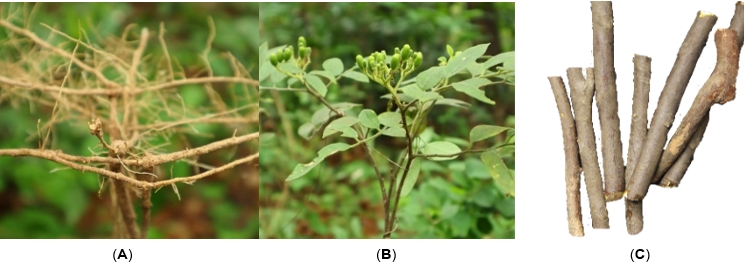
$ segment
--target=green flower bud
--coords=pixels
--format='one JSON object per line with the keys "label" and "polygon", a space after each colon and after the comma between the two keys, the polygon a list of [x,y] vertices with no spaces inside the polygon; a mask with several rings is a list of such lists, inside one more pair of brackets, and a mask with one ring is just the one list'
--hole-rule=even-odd
{"label": "green flower bud", "polygon": [[407,60],[411,55],[412,51],[409,45],[407,44],[402,48],[401,52],[401,56],[402,60]]}
{"label": "green flower bud", "polygon": [[290,47],[285,48],[283,52],[283,61],[289,61],[293,56],[293,50],[290,45]]}
{"label": "green flower bud", "polygon": [[418,68],[422,63],[423,59],[423,56],[421,52],[416,52],[415,55],[414,63],[413,64],[414,68]]}
{"label": "green flower bud", "polygon": [[396,54],[400,54],[401,51],[400,50],[398,47],[395,47],[394,52]]}
{"label": "green flower bud", "polygon": [[306,57],[311,57],[312,52],[311,47],[306,47],[304,48],[306,51],[306,53],[304,53],[308,56]]}
{"label": "green flower bud", "polygon": [[393,70],[397,69],[399,67],[401,59],[400,54],[394,54],[391,59],[391,61],[390,68]]}
{"label": "green flower bud", "polygon": [[376,65],[375,57],[372,55],[370,55],[367,59],[367,64],[370,69],[374,69]]}
{"label": "green flower bud", "polygon": [[269,58],[271,63],[273,66],[277,66],[279,61],[278,60],[276,53],[272,53]]}
{"label": "green flower bud", "polygon": [[356,58],[356,62],[358,67],[362,70],[364,70],[364,60],[363,56],[359,55],[357,55]]}
{"label": "green flower bud", "polygon": [[454,54],[454,51],[452,47],[449,45],[446,46],[446,47],[448,55],[450,55],[451,58]]}
{"label": "green flower bud", "polygon": [[381,53],[376,53],[375,58],[376,56],[376,61],[379,62],[384,63],[386,58],[386,55],[385,55]]}
{"label": "green flower bud", "polygon": [[301,46],[298,49],[298,51],[300,59],[304,59],[306,57],[307,53],[307,47]]}
{"label": "green flower bud", "polygon": [[299,48],[306,47],[306,41],[304,37],[302,36],[301,35],[298,39],[298,46]]}

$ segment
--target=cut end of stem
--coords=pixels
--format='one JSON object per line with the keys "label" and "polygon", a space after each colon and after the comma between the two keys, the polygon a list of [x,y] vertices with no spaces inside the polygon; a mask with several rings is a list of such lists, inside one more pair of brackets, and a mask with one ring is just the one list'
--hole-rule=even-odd
{"label": "cut end of stem", "polygon": [[704,11],[700,10],[702,11],[698,11],[698,17],[702,18],[707,17],[716,17],[716,15],[710,12]]}

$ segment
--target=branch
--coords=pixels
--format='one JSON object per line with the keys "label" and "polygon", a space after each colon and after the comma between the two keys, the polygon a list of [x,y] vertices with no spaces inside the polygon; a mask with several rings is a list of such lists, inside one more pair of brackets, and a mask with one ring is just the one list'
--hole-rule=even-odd
{"label": "branch", "polygon": [[695,151],[702,140],[709,121],[709,114],[706,114],[686,148],[675,162],[664,175],[659,183],[660,186],[668,188],[678,187],[681,180],[693,160]]}
{"label": "branch", "polygon": [[68,155],[56,150],[24,149],[0,149],[0,156],[31,156],[50,160],[84,172],[89,171],[108,177],[126,182],[134,186],[144,189],[150,189],[177,182],[181,180],[170,180],[151,183],[140,181],[133,179],[120,173],[115,173],[105,169],[79,164],[73,162],[93,163],[124,164],[130,166],[139,166],[145,169],[184,158],[188,158],[197,155],[202,155],[223,148],[241,143],[258,138],[259,133],[254,133],[223,140],[192,149],[161,155],[147,155],[139,159],[120,159],[112,157],[83,157]]}
{"label": "branch", "polygon": [[252,140],[259,137],[259,133],[252,133],[223,140],[215,142],[196,148],[167,154],[157,155],[145,156],[138,160],[133,160],[136,165],[144,167],[160,165],[161,164],[175,161],[183,158],[187,158],[199,155],[203,155],[213,151]]}
{"label": "branch", "polygon": [[[596,78],[596,96],[601,130],[602,152],[604,176],[604,195],[607,202],[619,200],[625,189],[621,135],[619,127],[618,106],[616,84],[616,77],[614,65],[614,35],[612,1],[591,1],[593,33],[594,71]],[[581,137],[581,129],[578,136]]]}
{"label": "branch", "polygon": [[183,182],[188,184],[192,184],[195,181],[215,174],[232,168],[238,165],[250,162],[258,158],[260,153],[255,153],[255,154],[239,159],[227,164],[222,166],[193,176],[178,178],[162,181],[155,182],[148,186],[150,189],[154,188],[158,188],[169,185],[174,184],[178,182]]}
{"label": "branch", "polygon": [[568,222],[569,232],[572,236],[580,237],[584,236],[584,230],[582,222],[580,187],[580,177],[581,169],[579,157],[579,150],[574,119],[564,83],[560,76],[548,77],[552,89],[554,94],[561,121],[565,156],[565,178],[566,186]]}
{"label": "branch", "polygon": [[584,172],[584,178],[588,196],[593,229],[604,229],[609,228],[609,221],[606,204],[608,200],[607,190],[603,190],[602,179],[599,165],[592,119],[592,100],[595,94],[594,68],[587,68],[586,73],[586,79],[584,79],[581,68],[567,68],[567,75],[569,82],[571,102],[573,106],[581,164]]}
{"label": "branch", "polygon": [[668,132],[674,121],[675,114],[679,108],[680,102],[698,60],[706,43],[709,34],[717,20],[716,15],[699,11],[696,18],[679,50],[678,55],[660,97],[645,139],[642,151],[627,187],[625,195],[629,200],[636,201],[643,199],[647,192],[652,178],[660,160]]}
{"label": "branch", "polygon": [[94,68],[86,64],[73,55],[63,50],[53,46],[40,38],[32,32],[17,27],[9,22],[4,20],[0,20],[0,25],[20,34],[27,37],[37,44],[56,53],[69,59],[82,69],[93,74],[106,86],[111,89],[121,88],[119,85],[107,79],[101,72]]}
{"label": "branch", "polygon": [[735,98],[735,90],[736,79],[739,69],[739,51],[736,31],[731,29],[720,29],[716,31],[715,38],[717,52],[717,62],[712,74],[700,90],[692,105],[677,129],[674,135],[670,140],[661,158],[656,174],[656,178],[660,178],[678,158],[687,145],[703,119],[714,104],[720,104],[722,105]]}
{"label": "branch", "polygon": [[70,95],[98,95],[109,96],[120,95],[126,92],[133,94],[139,94],[144,92],[153,91],[169,88],[192,84],[215,83],[242,83],[257,86],[258,82],[249,78],[233,77],[203,77],[182,79],[143,88],[135,88],[130,91],[126,91],[120,88],[110,89],[92,88],[94,89],[75,89],[48,85],[19,81],[6,77],[0,75],[0,83],[11,85],[23,88],[37,89],[42,91],[59,92]]}
{"label": "branch", "polygon": [[[635,168],[639,156],[642,150],[647,131],[648,119],[647,111],[648,107],[650,87],[651,66],[651,58],[640,55],[635,55],[633,59],[634,67],[634,89],[631,128],[626,171],[625,172],[625,179],[626,187],[630,180],[630,176]],[[629,234],[634,235],[640,233],[643,228],[643,206],[642,201],[632,201],[625,198],[626,229]]]}
{"label": "branch", "polygon": [[[384,183],[384,178],[381,173],[374,158],[368,145],[365,140],[362,132],[358,125],[354,125],[353,129],[357,132],[359,141],[364,141],[363,147],[367,155],[368,160],[372,166],[378,179],[380,185],[381,195],[384,204],[385,210],[385,215],[388,215],[388,208],[390,196],[386,194]],[[322,96],[313,90],[312,90],[310,86],[306,84],[306,81],[302,80],[304,84],[305,82],[306,91],[312,95],[337,115],[342,117],[345,116],[344,113],[334,107]],[[394,187],[391,183],[390,187]]]}

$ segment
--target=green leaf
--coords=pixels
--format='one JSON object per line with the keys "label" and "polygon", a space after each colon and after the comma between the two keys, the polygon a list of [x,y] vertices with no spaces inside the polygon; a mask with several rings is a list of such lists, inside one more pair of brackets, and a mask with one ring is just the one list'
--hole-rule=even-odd
{"label": "green leaf", "polygon": [[379,129],[380,122],[377,117],[376,113],[372,110],[368,109],[364,109],[366,110],[362,110],[358,116],[358,118],[361,124],[366,127],[372,129]]}
{"label": "green leaf", "polygon": [[336,76],[340,75],[343,71],[344,69],[343,62],[338,58],[333,58],[326,60],[322,65],[325,70]]}
{"label": "green leaf", "polygon": [[[398,97],[402,102],[407,103],[411,102],[415,99],[414,98],[406,94],[402,93],[398,93]],[[383,95],[379,98],[386,99],[392,99],[392,94],[388,93],[388,94]]]}
{"label": "green leaf", "polygon": [[445,78],[451,77],[456,74],[465,69],[471,64],[476,62],[477,59],[483,55],[486,51],[490,43],[486,43],[469,48],[464,51],[457,56],[451,59],[447,64],[444,70]]}
{"label": "green leaf", "polygon": [[[414,158],[411,163],[410,169],[406,175],[406,178],[401,187],[401,196],[399,197],[404,197],[408,195],[411,191],[415,185],[418,179],[421,169],[420,158]],[[397,177],[397,181],[400,182],[403,174],[402,168],[398,173]]]}
{"label": "green leaf", "polygon": [[342,74],[342,76],[361,82],[365,83],[369,83],[369,81],[368,77],[364,74],[363,73],[351,70],[348,70]]}
{"label": "green leaf", "polygon": [[400,114],[393,112],[383,112],[382,114],[378,115],[379,122],[383,125],[385,126],[392,127],[399,127],[401,124],[402,119]]}
{"label": "green leaf", "polygon": [[443,98],[439,93],[430,91],[428,92],[422,91],[416,84],[412,84],[402,88],[403,93],[410,96],[415,99],[418,99],[420,103],[424,103],[430,100],[436,100],[443,99]]}
{"label": "green leaf", "polygon": [[315,112],[314,113],[311,118],[311,123],[315,125],[318,125],[323,123],[329,119],[333,113],[328,107],[324,106],[323,106]]}
{"label": "green leaf", "polygon": [[462,81],[452,84],[453,87],[456,91],[464,93],[476,99],[492,105],[496,103],[485,96],[485,92],[479,88],[491,82],[485,78],[474,78],[466,80]]}
{"label": "green leaf", "polygon": [[297,65],[291,62],[282,62],[277,65],[278,68],[285,71],[290,73],[295,74],[303,73],[303,70],[296,66]]}
{"label": "green leaf", "polygon": [[468,108],[472,105],[471,104],[457,99],[445,98],[446,99],[438,100],[435,105],[445,105],[452,106],[458,108]]}
{"label": "green leaf", "polygon": [[338,152],[344,151],[352,147],[348,144],[344,143],[334,143],[326,146],[319,151],[317,156],[314,160],[309,163],[305,164],[297,164],[293,171],[288,177],[285,181],[291,181],[296,179],[306,174],[325,159],[327,157]]}
{"label": "green leaf", "polygon": [[438,84],[441,80],[445,78],[444,75],[444,70],[442,66],[435,66],[418,74],[416,78],[416,83],[420,89],[425,90],[429,89],[433,87]]}
{"label": "green leaf", "polygon": [[304,77],[307,82],[312,88],[314,90],[320,94],[321,96],[325,97],[325,96],[327,92],[327,88],[320,78],[314,75],[309,74]]}
{"label": "green leaf", "polygon": [[448,219],[448,220],[452,227],[452,235],[456,237],[463,237],[467,236],[469,230],[472,224],[472,218],[471,214],[464,210],[460,210],[456,215]]}
{"label": "green leaf", "polygon": [[511,129],[511,128],[489,125],[479,125],[470,130],[470,142],[471,144],[497,135],[503,132]]}
{"label": "green leaf", "polygon": [[460,146],[469,146],[470,144],[471,143],[466,140],[454,137],[445,137],[444,136],[443,141],[448,141]]}
{"label": "green leaf", "polygon": [[358,138],[358,134],[353,128],[349,127],[346,127],[341,130],[342,134],[341,136],[343,137],[352,138]]}
{"label": "green leaf", "polygon": [[515,53],[516,52],[513,51],[509,52],[505,52],[492,57],[483,64],[486,70],[487,69],[488,69],[499,64],[503,63],[505,69],[514,70]]}
{"label": "green leaf", "polygon": [[309,73],[309,74],[318,75],[316,76],[321,76],[327,79],[332,83],[336,83],[336,79],[335,75],[334,75],[328,71],[320,70],[314,70],[310,72]]}
{"label": "green leaf", "polygon": [[314,129],[315,129],[315,125],[310,122],[306,123],[305,123],[298,128],[298,135],[306,139],[307,140],[309,140]]}
{"label": "green leaf", "polygon": [[354,117],[346,116],[337,119],[332,122],[327,126],[326,127],[322,136],[322,138],[326,138],[327,136],[332,135],[338,132],[342,132],[344,129],[349,127],[359,122],[359,119],[358,119]]}
{"label": "green leaf", "polygon": [[459,211],[460,207],[459,205],[453,204],[450,202],[446,202],[443,206],[440,212],[440,218],[444,220],[451,218]]}
{"label": "green leaf", "polygon": [[287,78],[287,76],[283,73],[277,70],[272,66],[276,71],[270,73],[270,81],[274,83],[275,84],[280,82]]}
{"label": "green leaf", "polygon": [[260,66],[259,71],[259,82],[263,82],[266,78],[268,78],[275,72],[277,72],[276,68],[268,61],[264,61]]}
{"label": "green leaf", "polygon": [[[449,155],[459,153],[463,151],[457,146],[453,143],[445,141],[439,141],[435,142],[428,143],[425,147],[422,148],[422,153],[425,155]],[[441,161],[454,159],[458,156],[453,156],[449,157],[426,157],[433,161]]]}
{"label": "green leaf", "polygon": [[481,158],[486,167],[493,178],[496,184],[506,196],[515,196],[515,179],[512,173],[506,166],[503,161],[500,157],[497,150],[491,150],[481,154]]}
{"label": "green leaf", "polygon": [[383,129],[382,132],[383,135],[394,137],[406,137],[404,128],[399,127],[388,127],[390,128]]}
{"label": "green leaf", "polygon": [[467,69],[470,74],[474,77],[477,76],[481,76],[485,71],[484,64],[480,63],[475,63],[468,65]]}
{"label": "green leaf", "polygon": [[[319,109],[315,111],[311,118],[311,123],[316,126],[324,123],[334,114],[328,107],[324,106]],[[339,103],[335,103],[330,105],[340,111],[345,112],[354,107],[361,106],[361,104],[352,103],[344,102]]]}

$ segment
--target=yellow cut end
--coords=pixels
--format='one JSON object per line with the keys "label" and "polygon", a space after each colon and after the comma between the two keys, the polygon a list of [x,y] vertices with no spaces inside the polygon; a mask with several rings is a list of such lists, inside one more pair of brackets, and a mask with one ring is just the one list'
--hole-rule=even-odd
{"label": "yellow cut end", "polygon": [[704,11],[702,11],[702,10],[698,12],[698,17],[702,18],[706,17],[711,16],[715,17],[716,15],[710,12]]}

